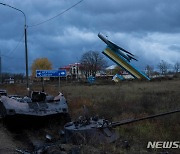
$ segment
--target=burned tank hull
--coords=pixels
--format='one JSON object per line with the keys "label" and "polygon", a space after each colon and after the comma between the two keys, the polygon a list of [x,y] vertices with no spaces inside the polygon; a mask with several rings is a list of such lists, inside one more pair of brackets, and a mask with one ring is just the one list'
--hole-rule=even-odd
{"label": "burned tank hull", "polygon": [[65,139],[67,143],[81,144],[86,143],[94,144],[105,143],[109,143],[113,142],[119,138],[119,136],[114,129],[110,127],[105,127],[108,125],[109,125],[107,120],[103,119],[98,119],[96,120],[90,119],[88,120],[83,121],[71,122],[67,123],[64,127],[65,133]]}
{"label": "burned tank hull", "polygon": [[61,93],[57,96],[56,97],[50,96],[43,92],[32,92],[31,98],[29,97],[22,97],[14,95],[12,96],[1,96],[0,101],[0,114],[4,121],[10,122],[14,124],[19,124],[23,123],[23,125],[26,124],[34,123],[34,122],[38,123],[38,122],[42,123],[47,120],[50,119],[58,118],[60,116],[68,116],[68,108],[66,100],[62,94]]}
{"label": "burned tank hull", "polygon": [[113,130],[113,128],[128,124],[155,118],[161,117],[167,115],[178,113],[180,112],[180,110],[173,110],[175,111],[171,111],[153,115],[148,116],[140,118],[134,119],[126,119],[121,121],[115,122],[111,122],[105,119],[100,119],[96,117],[93,117],[89,118],[86,116],[82,116],[76,121],[67,123],[64,127],[65,135],[65,139],[67,143],[73,143],[77,144],[88,143],[94,144],[105,143],[110,143],[116,141],[119,137],[118,132],[117,134],[114,128]]}

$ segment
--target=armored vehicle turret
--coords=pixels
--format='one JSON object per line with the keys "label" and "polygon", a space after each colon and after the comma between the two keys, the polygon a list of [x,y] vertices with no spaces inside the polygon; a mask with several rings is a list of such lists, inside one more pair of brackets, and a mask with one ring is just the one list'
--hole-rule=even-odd
{"label": "armored vehicle turret", "polygon": [[4,96],[6,95],[1,96],[0,101],[0,114],[3,119],[9,120],[14,123],[19,121],[28,123],[28,121],[34,122],[34,120],[36,120],[40,119],[40,121],[43,119],[51,117],[64,116],[68,116],[68,107],[67,102],[62,93],[60,93],[55,97],[48,95],[44,92],[36,91],[31,92],[31,97],[26,97],[28,96],[22,97],[23,96],[14,95]]}
{"label": "armored vehicle turret", "polygon": [[116,122],[111,122],[105,119],[100,119],[97,117],[88,118],[84,117],[80,117],[77,121],[67,123],[64,127],[65,133],[65,138],[66,142],[74,143],[76,144],[89,143],[93,144],[102,143],[110,143],[116,141],[119,137],[118,132],[117,134],[114,128],[117,127],[128,124],[141,121],[158,117],[176,113],[179,112],[180,112],[180,110],[176,110],[174,111],[169,112],[153,115],[136,119],[127,119],[122,121]]}

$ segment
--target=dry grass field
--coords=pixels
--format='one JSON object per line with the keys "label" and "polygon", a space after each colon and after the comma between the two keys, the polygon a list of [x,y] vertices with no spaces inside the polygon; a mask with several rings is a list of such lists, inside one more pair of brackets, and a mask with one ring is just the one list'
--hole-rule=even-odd
{"label": "dry grass field", "polygon": [[[90,85],[86,83],[82,84],[78,83],[71,83],[61,82],[61,87],[60,91],[64,94],[68,102],[72,119],[76,119],[83,114],[82,106],[85,105],[89,110],[90,115],[98,115],[105,118],[110,119],[114,121],[119,121],[124,119],[135,118],[151,115],[173,110],[180,109],[180,79],[176,78],[171,80],[153,81],[148,82],[146,81],[127,81],[116,83],[104,84],[102,83],[98,84]],[[158,153],[163,152],[176,153],[180,153],[179,149],[162,149],[154,150],[146,148],[148,141],[180,141],[180,118],[179,120],[180,113],[175,114],[162,117],[150,120],[143,121],[131,124],[126,125],[116,128],[120,135],[120,138],[114,143],[106,145],[97,145],[89,148],[95,148],[94,153],[130,153],[128,154],[137,153]],[[18,94],[22,95],[26,94],[25,85],[1,85],[0,89],[6,89],[9,94]],[[45,91],[53,95],[57,94],[58,90],[58,84],[52,83],[45,83]],[[30,87],[34,90],[41,90],[41,85],[33,84]],[[123,145],[127,140],[130,146],[127,148]],[[86,147],[86,154],[88,152]],[[81,150],[83,154],[85,151]]]}

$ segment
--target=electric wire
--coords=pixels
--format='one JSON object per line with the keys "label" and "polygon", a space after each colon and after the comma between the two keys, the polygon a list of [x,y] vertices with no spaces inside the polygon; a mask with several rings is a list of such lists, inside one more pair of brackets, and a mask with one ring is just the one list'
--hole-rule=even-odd
{"label": "electric wire", "polygon": [[59,16],[67,12],[79,4],[85,0],[81,0],[79,1],[70,7],[66,9],[60,13],[44,21],[40,22],[39,23],[28,26],[30,28],[37,26],[38,26],[45,23],[50,21]]}
{"label": "electric wire", "polygon": [[23,34],[20,38],[18,42],[14,48],[13,50],[12,48],[11,52],[10,50],[6,56],[12,54],[18,47],[20,43],[21,43],[24,36],[24,32]]}
{"label": "electric wire", "polygon": [[[78,1],[78,2],[74,4],[70,7],[66,9],[60,13],[44,21],[40,22],[39,23],[28,26],[26,27],[31,28],[37,26],[38,26],[45,23],[50,21],[62,15],[78,5],[79,4],[85,0],[82,0]],[[22,40],[24,36],[24,32],[23,34],[19,40],[16,46],[15,47],[15,48],[8,52],[8,55],[4,55],[4,54],[0,56],[10,59],[8,58],[18,59],[22,59],[24,58],[19,58],[15,57],[17,58],[10,56],[9,55],[15,51],[18,47]]]}
{"label": "electric wire", "polygon": [[1,56],[2,56],[9,59],[9,58],[14,59],[24,59],[22,58],[17,58],[10,56],[9,55],[13,53],[18,47],[22,40],[24,36],[24,32],[23,34],[20,38],[18,42],[14,48],[15,49],[13,49],[6,54],[7,55],[2,54]]}
{"label": "electric wire", "polygon": [[[25,58],[21,58],[9,56],[2,54],[1,56],[9,60],[11,59],[12,61],[12,59],[23,60]],[[19,62],[18,60],[17,62]]]}

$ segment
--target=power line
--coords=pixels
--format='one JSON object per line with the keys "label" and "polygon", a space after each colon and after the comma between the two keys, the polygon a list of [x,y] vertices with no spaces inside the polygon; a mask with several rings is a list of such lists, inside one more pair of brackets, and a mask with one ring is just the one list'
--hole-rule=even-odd
{"label": "power line", "polygon": [[9,55],[15,51],[18,47],[22,40],[24,36],[24,32],[23,34],[20,38],[16,46],[15,47],[15,48],[8,52],[8,56]]}
{"label": "power line", "polygon": [[38,26],[45,23],[50,21],[51,20],[52,20],[57,17],[65,13],[73,8],[79,4],[83,1],[85,0],[80,0],[80,1],[76,3],[70,7],[58,14],[57,15],[50,18],[46,20],[39,23],[28,26],[29,27],[31,28],[32,27]]}
{"label": "power line", "polygon": [[9,55],[15,51],[18,47],[24,36],[24,32],[23,34],[20,38],[18,42],[14,48],[15,49],[11,49],[13,50],[9,51],[7,55],[2,54],[1,56],[2,56],[9,59],[9,58],[12,59],[23,59],[21,58],[17,58],[10,56]]}
{"label": "power line", "polygon": [[0,56],[8,59],[20,59],[18,60],[23,59],[25,58],[19,58],[21,57],[17,58],[19,57],[13,57],[5,55],[2,55]]}

